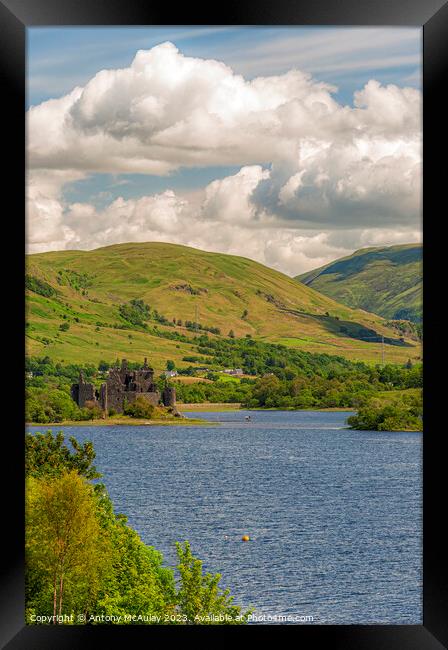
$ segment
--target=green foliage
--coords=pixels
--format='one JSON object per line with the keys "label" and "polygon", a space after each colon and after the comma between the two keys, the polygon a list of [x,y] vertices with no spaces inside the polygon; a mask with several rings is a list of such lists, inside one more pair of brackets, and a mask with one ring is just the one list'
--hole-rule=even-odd
{"label": "green foliage", "polygon": [[62,390],[45,388],[30,387],[25,390],[25,417],[27,422],[45,423],[54,422],[61,422],[67,420],[76,420],[89,419],[84,411],[77,406],[68,393]]}
{"label": "green foliage", "polygon": [[[172,358],[179,367],[183,355],[193,355],[190,333],[208,331],[213,335],[226,337],[229,330],[233,329],[235,337],[242,338],[249,334],[255,340],[282,342],[289,347],[340,354],[352,358],[378,361],[381,352],[378,343],[360,345],[352,340],[354,333],[369,329],[386,336],[386,358],[405,362],[409,356],[413,361],[420,355],[419,342],[391,346],[387,340],[388,332],[381,319],[337,304],[285,275],[244,258],[200,251],[170,244],[143,243],[111,246],[93,251],[59,251],[57,256],[47,253],[29,256],[27,272],[35,277],[42,278],[58,292],[57,297],[44,297],[31,291],[27,292],[27,347],[31,355],[50,354],[53,359],[75,362],[84,361],[97,363],[108,354],[126,356],[137,361],[153,348],[156,370],[162,371],[166,358]],[[125,318],[137,316],[137,322],[142,322],[131,301],[132,297],[152,306],[150,319],[143,321],[144,325],[136,325]],[[72,337],[56,336],[59,325],[64,316],[73,323],[77,317],[83,328]],[[192,286],[204,289],[199,295],[174,290],[173,278],[187,277]],[[90,278],[80,281],[83,286],[76,296],[66,276],[66,270],[71,271],[70,282],[74,285],[85,272]],[[193,322],[192,315],[197,305],[202,322]],[[130,306],[130,313],[123,307],[125,319],[119,313],[119,304]],[[162,339],[177,341],[180,345],[173,348]],[[127,339],[130,329],[133,333],[132,347]],[[346,327],[347,333],[341,332],[338,327]],[[399,331],[393,334],[398,342]],[[325,311],[333,316],[324,317]],[[245,309],[249,313],[242,318]]]}
{"label": "green foliage", "polygon": [[93,285],[93,281],[95,276],[89,273],[85,272],[80,272],[65,268],[67,269],[59,270],[58,273],[57,280],[59,285],[67,285],[79,292],[84,291]]}
{"label": "green foliage", "polygon": [[57,291],[48,283],[30,274],[25,274],[25,288],[35,293],[45,297],[52,297],[57,295]]}
{"label": "green foliage", "polygon": [[[195,361],[210,367],[207,380],[189,384],[181,382],[175,383],[178,402],[188,403],[214,402],[239,403],[252,408],[357,408],[362,400],[379,392],[418,388],[422,387],[422,363],[398,365],[392,364],[372,367],[360,362],[354,363],[343,358],[322,354],[315,354],[248,339],[211,339],[206,334],[194,338],[199,353],[209,356],[194,357]],[[45,423],[89,419],[102,414],[94,409],[79,409],[70,396],[70,383],[77,380],[79,370],[83,370],[88,381],[101,382],[102,378],[97,378],[97,370],[93,364],[83,366],[58,364],[54,365],[48,357],[37,359],[27,359],[26,370],[33,373],[33,377],[28,379],[26,410],[28,422],[40,422]],[[151,406],[144,399],[142,404],[129,405],[127,415],[152,419]],[[244,373],[253,377],[239,380],[219,374],[214,368],[241,367]],[[176,369],[180,375],[194,376],[196,372],[194,365],[187,368]],[[101,368],[111,367],[115,364],[103,361]],[[129,369],[140,367],[140,363],[129,363]],[[161,381],[159,388],[164,388]]]}
{"label": "green foliage", "polygon": [[212,326],[207,325],[193,321],[185,320],[185,326],[188,330],[195,331],[200,331],[209,332],[220,336],[221,332],[220,328]]}
{"label": "green foliage", "polygon": [[163,555],[151,546],[145,545],[135,531],[126,524],[126,517],[114,514],[113,505],[105,489],[102,485],[97,491],[97,508],[102,529],[111,546],[110,561],[110,570],[106,576],[91,615],[99,617],[103,616],[114,617],[113,622],[131,624],[169,623],[175,608],[175,584],[173,570],[163,566]]}
{"label": "green foliage", "polygon": [[325,266],[298,276],[296,279],[324,294],[353,308],[361,308],[390,319],[420,322],[422,318],[422,246],[418,244],[406,244],[388,247],[362,249],[345,258],[337,260]]}
{"label": "green foliage", "polygon": [[150,317],[150,307],[142,300],[138,299],[134,299],[127,303],[121,304],[119,307],[119,313],[122,318],[133,325],[141,327],[145,327],[146,322]]}
{"label": "green foliage", "polygon": [[367,400],[360,408],[357,415],[349,417],[347,421],[351,428],[363,430],[393,431],[408,430],[421,430],[423,409],[422,404],[422,398],[421,393],[418,395],[407,395],[394,399],[386,404],[376,399]]}
{"label": "green foliage", "polygon": [[[386,325],[393,328],[403,336],[413,337],[417,339],[422,340],[423,336],[423,326],[422,322],[413,322],[405,318],[407,317],[403,313],[401,316],[396,314],[395,316],[396,320],[387,321]],[[407,310],[402,310],[400,311],[404,312]],[[401,318],[403,320],[398,320]]]}
{"label": "green foliage", "polygon": [[68,331],[70,327],[69,323],[68,322],[64,322],[59,325],[59,330],[62,331]]}
{"label": "green foliage", "polygon": [[204,402],[227,403],[245,402],[250,400],[252,387],[255,380],[248,380],[239,382],[235,381],[222,381],[219,374],[209,373],[206,378],[212,379],[213,383],[203,381],[190,384],[175,382],[177,401],[187,403],[200,403]]}
{"label": "green foliage", "polygon": [[183,546],[179,542],[175,543],[179,562],[177,566],[180,576],[180,583],[176,599],[180,614],[185,617],[187,624],[241,624],[246,622],[251,610],[242,613],[241,607],[233,605],[233,599],[228,589],[223,590],[218,586],[222,576],[218,574],[213,575],[209,573],[203,574],[202,569],[202,561],[193,556],[188,541],[185,541]]}
{"label": "green foliage", "polygon": [[351,379],[355,376],[362,377],[370,383],[384,383],[392,382],[394,388],[406,388],[422,386],[422,364],[415,364],[412,374],[406,367],[395,364],[373,367],[361,362],[353,362],[339,356],[324,354],[311,353],[301,350],[289,348],[283,345],[267,343],[246,338],[238,339],[212,339],[203,335],[196,339],[200,353],[210,358],[209,364],[221,368],[242,368],[244,373],[248,375],[262,375],[268,373],[273,373],[280,379],[290,379],[296,376],[311,377],[315,375],[328,379],[337,378],[341,381]]}
{"label": "green foliage", "polygon": [[109,540],[103,535],[97,516],[93,487],[74,470],[65,470],[59,474],[37,478],[30,476],[27,481],[26,492],[26,579],[27,611],[29,616],[33,611],[41,615],[55,616],[74,611],[81,612],[93,605],[98,597],[102,579],[108,570],[109,554]]}
{"label": "green foliage", "polygon": [[32,386],[36,377],[43,377],[46,381],[52,378],[54,385],[60,388],[78,380],[80,371],[82,371],[87,381],[91,381],[95,379],[97,373],[97,369],[95,365],[90,363],[84,364],[64,364],[60,362],[56,362],[48,356],[40,357],[33,357],[27,356],[25,360],[25,373],[32,373],[33,378],[27,380],[27,385]]}
{"label": "green foliage", "polygon": [[69,439],[73,452],[64,444],[64,434],[60,432],[54,436],[50,430],[45,433],[25,434],[25,467],[26,475],[37,477],[45,475],[58,476],[65,471],[74,471],[89,480],[102,477],[93,464],[96,455],[92,443],[88,441],[83,444],[79,443],[72,435]]}
{"label": "green foliage", "polygon": [[[69,615],[75,624],[99,624],[108,616],[108,622],[120,624],[244,623],[247,619],[247,613],[241,615],[239,606],[234,605],[228,590],[222,591],[218,586],[220,575],[202,574],[202,562],[192,556],[189,544],[178,545],[180,580],[177,589],[173,569],[163,566],[163,555],[151,546],[145,545],[134,530],[127,525],[125,515],[116,515],[109,496],[103,484],[91,485],[88,480],[99,476],[92,464],[95,454],[91,443],[81,445],[71,438],[74,454],[63,446],[64,438],[62,433],[54,436],[50,433],[26,436],[26,621],[33,624],[35,615],[50,617],[45,622],[52,623],[51,617]],[[212,620],[217,616],[224,620]]]}
{"label": "green foliage", "polygon": [[174,361],[171,360],[167,360],[166,365],[166,369],[167,371],[171,371],[175,370],[176,366]]}
{"label": "green foliage", "polygon": [[125,403],[123,410],[124,414],[134,418],[146,418],[151,419],[154,415],[155,407],[151,404],[143,397],[138,397],[131,403]]}

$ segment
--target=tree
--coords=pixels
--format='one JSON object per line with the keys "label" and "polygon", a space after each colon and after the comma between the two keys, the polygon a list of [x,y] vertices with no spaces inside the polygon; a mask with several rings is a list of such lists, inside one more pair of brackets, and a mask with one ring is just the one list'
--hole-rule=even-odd
{"label": "tree", "polygon": [[[63,445],[63,434],[27,435],[26,454],[27,479],[26,487],[26,622],[33,622],[32,613],[54,617],[53,622],[65,622],[57,618],[63,614],[83,614],[86,623],[98,622],[93,618],[106,616],[117,617],[114,622],[129,623],[161,622],[178,624],[180,612],[189,622],[187,613],[196,616],[194,623],[245,623],[248,612],[240,616],[240,608],[234,605],[228,591],[222,591],[218,586],[220,575],[202,575],[202,563],[192,556],[188,542],[178,552],[181,577],[177,591],[173,569],[163,566],[163,555],[154,548],[143,543],[136,532],[128,526],[124,515],[116,515],[110,498],[103,484],[90,485],[86,479],[99,476],[90,463],[95,455],[91,443],[83,446],[71,438],[75,454]],[[124,620],[124,615],[136,617],[131,620]],[[213,620],[212,616],[220,616],[221,620]]]}
{"label": "tree", "polygon": [[74,437],[69,437],[73,452],[64,444],[64,434],[60,432],[54,436],[50,430],[46,433],[26,434],[25,441],[25,471],[27,476],[41,477],[50,475],[59,476],[66,471],[75,471],[87,479],[96,479],[102,477],[93,464],[96,455],[93,446],[92,442],[88,441],[83,444],[79,443]]}
{"label": "tree", "polygon": [[180,613],[185,616],[188,624],[241,624],[246,622],[251,610],[241,613],[241,607],[233,605],[233,597],[229,595],[229,589],[223,590],[218,586],[222,576],[218,574],[213,575],[209,573],[203,574],[202,569],[202,561],[192,555],[189,542],[185,541],[183,546],[179,542],[175,543],[179,562],[177,566],[180,576],[177,594],[177,605]]}
{"label": "tree", "polygon": [[80,412],[79,408],[66,391],[47,387],[43,388],[31,387],[26,389],[26,405],[25,413],[27,422],[59,422],[70,419],[80,419]]}
{"label": "tree", "polygon": [[150,307],[140,299],[133,299],[128,303],[120,304],[118,310],[121,317],[128,322],[136,326],[145,327],[145,323],[150,317]]}
{"label": "tree", "polygon": [[229,332],[228,336],[231,338],[235,338],[235,335],[233,330],[232,328]]}
{"label": "tree", "polygon": [[174,361],[170,360],[167,360],[166,365],[166,370],[171,371],[175,370],[176,366]]}
{"label": "tree", "polygon": [[45,297],[51,297],[56,295],[57,291],[50,285],[46,282],[34,276],[27,274],[25,277],[25,288]]}
{"label": "tree", "polygon": [[347,422],[351,428],[362,430],[395,431],[406,430],[422,430],[422,417],[423,413],[422,402],[422,396],[421,394],[414,396],[412,395],[394,399],[385,403],[377,399],[371,399],[364,402],[360,407],[357,414],[348,418]]}
{"label": "tree", "polygon": [[260,406],[265,406],[266,402],[270,399],[279,394],[281,386],[280,380],[274,375],[268,375],[259,379],[256,383],[254,387],[253,393],[253,397],[258,400]]}
{"label": "tree", "polygon": [[48,589],[43,591],[43,601],[38,604],[45,612],[52,611],[54,617],[62,615],[64,603],[68,612],[78,606],[82,612],[98,590],[102,573],[107,570],[109,548],[101,530],[96,514],[96,505],[93,486],[88,484],[75,470],[65,471],[56,477],[48,476],[40,478],[29,477],[27,481],[26,528],[26,547],[27,589],[32,592],[36,579],[49,583],[51,577],[52,591],[51,610],[48,600]]}

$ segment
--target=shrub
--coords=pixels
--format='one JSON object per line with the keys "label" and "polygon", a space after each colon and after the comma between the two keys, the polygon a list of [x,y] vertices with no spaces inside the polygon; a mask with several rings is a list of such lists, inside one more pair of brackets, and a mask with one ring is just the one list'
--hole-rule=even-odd
{"label": "shrub", "polygon": [[34,276],[27,274],[25,277],[25,287],[31,291],[45,297],[52,297],[57,294],[56,290],[50,285],[46,282]]}
{"label": "shrub", "polygon": [[145,325],[145,321],[149,320],[150,316],[150,307],[142,300],[138,299],[134,299],[127,303],[121,304],[119,307],[119,313],[122,318],[133,325],[144,327]]}
{"label": "shrub", "polygon": [[392,401],[385,404],[375,399],[370,399],[361,406],[357,414],[348,418],[347,422],[351,428],[362,430],[395,431],[406,430],[410,429],[415,430],[421,430],[422,426],[422,398],[420,394],[419,396],[405,396],[400,398],[396,398]]}
{"label": "shrub", "polygon": [[150,419],[154,416],[155,407],[151,404],[143,397],[137,397],[135,401],[131,403],[126,403],[124,407],[124,413],[129,416],[135,418],[146,418]]}
{"label": "shrub", "polygon": [[92,401],[86,401],[85,406],[85,407],[91,415],[91,418],[87,418],[90,419],[98,419],[102,417],[103,416],[103,412],[96,402]]}
{"label": "shrub", "polygon": [[25,412],[25,417],[27,422],[47,423],[50,422],[59,422],[72,419],[74,420],[81,419],[81,413],[78,407],[67,392],[57,389],[31,387],[26,389]]}

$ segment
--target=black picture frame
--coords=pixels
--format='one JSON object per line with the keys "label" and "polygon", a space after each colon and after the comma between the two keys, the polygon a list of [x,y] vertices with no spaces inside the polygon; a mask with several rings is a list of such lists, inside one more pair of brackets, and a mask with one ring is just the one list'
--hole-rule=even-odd
{"label": "black picture frame", "polygon": [[[3,362],[5,415],[8,419],[2,438],[2,491],[3,549],[1,555],[0,622],[0,646],[9,650],[96,647],[112,635],[115,642],[128,643],[131,647],[163,638],[164,642],[178,635],[195,633],[206,638],[216,637],[217,627],[166,628],[114,626],[108,627],[24,626],[24,537],[23,402],[24,316],[23,289],[25,228],[24,223],[25,139],[24,120],[26,55],[26,28],[33,26],[84,25],[379,25],[423,26],[424,130],[424,179],[425,367],[424,391],[425,425],[423,449],[424,499],[423,626],[389,626],[303,625],[285,627],[304,648],[322,643],[324,647],[359,650],[434,650],[448,646],[446,539],[442,530],[446,467],[443,445],[444,430],[442,425],[443,379],[437,376],[442,363],[443,321],[440,315],[444,303],[439,281],[443,277],[444,243],[441,233],[445,205],[446,165],[443,160],[446,138],[444,91],[448,72],[448,3],[438,0],[321,0],[307,1],[229,0],[225,5],[213,8],[187,3],[173,9],[165,3],[135,0],[0,0],[0,76],[2,88],[3,135],[11,136],[11,143],[2,150],[5,165],[3,190],[9,204],[4,214],[4,245],[9,256],[2,285],[8,332]],[[282,636],[285,626],[218,627],[222,640],[231,640],[237,635],[247,638],[273,627],[276,634]]]}

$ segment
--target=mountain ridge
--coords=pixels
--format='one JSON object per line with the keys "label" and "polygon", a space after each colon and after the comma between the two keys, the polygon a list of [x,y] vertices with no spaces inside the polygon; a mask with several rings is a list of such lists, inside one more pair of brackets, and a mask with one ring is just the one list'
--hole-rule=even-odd
{"label": "mountain ridge", "polygon": [[[213,337],[219,329],[221,335],[247,336],[314,352],[323,352],[366,361],[381,360],[380,337],[385,336],[390,360],[404,361],[420,356],[419,344],[411,340],[400,342],[395,331],[387,327],[383,319],[361,310],[353,310],[277,271],[247,258],[205,251],[180,245],[155,242],[117,244],[88,251],[55,251],[27,255],[27,346],[29,354],[49,356],[62,361],[113,359],[124,354],[135,361],[148,355],[153,347],[152,364],[162,368],[168,358],[178,362],[196,350],[195,344],[169,339],[175,332],[190,338],[207,330]],[[150,308],[151,315],[147,323],[147,330],[126,320],[132,311],[131,301],[141,301]],[[186,325],[195,322],[206,328],[196,332]]]}
{"label": "mountain ridge", "polygon": [[296,280],[350,307],[364,309],[388,319],[403,319],[420,322],[422,318],[422,244],[405,244],[386,247],[373,247],[357,250],[353,254],[336,260],[316,269],[296,276]]}

